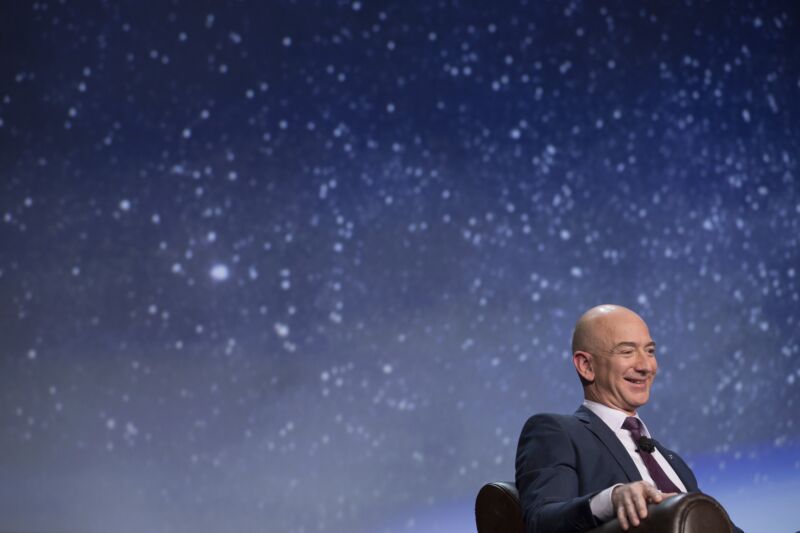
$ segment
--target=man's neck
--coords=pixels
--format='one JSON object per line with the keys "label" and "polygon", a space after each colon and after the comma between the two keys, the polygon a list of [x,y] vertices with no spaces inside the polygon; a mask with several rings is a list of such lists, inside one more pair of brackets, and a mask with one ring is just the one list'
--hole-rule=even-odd
{"label": "man's neck", "polygon": [[631,416],[637,416],[637,412],[631,412],[620,409],[612,405],[610,405],[594,400],[588,398],[584,398],[583,404],[588,408],[594,412],[597,410],[611,410],[611,411],[624,414],[626,417]]}
{"label": "man's neck", "polygon": [[636,411],[629,411],[625,410],[594,397],[590,394],[586,394],[584,397],[584,402],[591,402],[595,404],[603,406],[607,408],[616,410],[624,413],[628,416],[636,416]]}

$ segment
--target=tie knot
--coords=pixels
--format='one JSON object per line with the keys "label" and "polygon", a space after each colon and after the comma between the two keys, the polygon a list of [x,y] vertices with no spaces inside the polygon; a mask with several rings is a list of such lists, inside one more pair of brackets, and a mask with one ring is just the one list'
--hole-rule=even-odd
{"label": "tie knot", "polygon": [[623,423],[622,428],[630,431],[639,433],[641,430],[641,422],[638,418],[634,417],[627,417]]}

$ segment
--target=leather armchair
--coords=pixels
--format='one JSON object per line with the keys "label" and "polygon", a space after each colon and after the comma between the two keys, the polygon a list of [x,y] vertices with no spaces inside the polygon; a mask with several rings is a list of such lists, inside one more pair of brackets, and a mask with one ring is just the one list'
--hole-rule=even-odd
{"label": "leather armchair", "polygon": [[[629,529],[629,533],[729,533],[734,530],[725,509],[710,496],[700,493],[688,493],[669,498],[660,504],[648,506],[648,517],[637,527]],[[525,533],[517,489],[513,482],[492,482],[483,486],[478,494],[475,505],[476,520],[478,533]],[[589,533],[612,533],[623,532],[616,519],[594,529]]]}

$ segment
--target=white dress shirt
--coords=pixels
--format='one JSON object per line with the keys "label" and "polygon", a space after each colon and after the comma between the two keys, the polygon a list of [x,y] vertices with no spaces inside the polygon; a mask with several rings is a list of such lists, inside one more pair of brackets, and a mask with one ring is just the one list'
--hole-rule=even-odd
{"label": "white dress shirt", "polygon": [[[629,415],[624,412],[590,400],[584,400],[583,404],[602,420],[616,435],[632,459],[643,480],[655,485],[651,476],[640,455],[636,450],[636,445],[631,435],[630,431],[622,428],[623,423]],[[607,488],[596,495],[590,501],[591,511],[597,519],[604,522],[614,518],[615,514],[611,498],[611,493],[618,484]],[[682,492],[686,492],[685,486],[662,454],[656,449],[651,454],[658,464],[669,478]],[[642,420],[642,435],[650,437],[650,433]]]}

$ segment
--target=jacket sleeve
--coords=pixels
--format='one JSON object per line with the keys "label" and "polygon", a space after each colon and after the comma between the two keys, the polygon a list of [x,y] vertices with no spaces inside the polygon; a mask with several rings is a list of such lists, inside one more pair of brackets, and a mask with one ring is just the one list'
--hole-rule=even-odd
{"label": "jacket sleeve", "polygon": [[526,533],[560,533],[584,531],[599,525],[591,513],[589,500],[594,494],[580,495],[576,450],[567,432],[556,415],[537,415],[530,418],[523,428],[517,450],[516,465],[516,483],[520,498]]}

